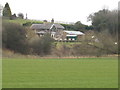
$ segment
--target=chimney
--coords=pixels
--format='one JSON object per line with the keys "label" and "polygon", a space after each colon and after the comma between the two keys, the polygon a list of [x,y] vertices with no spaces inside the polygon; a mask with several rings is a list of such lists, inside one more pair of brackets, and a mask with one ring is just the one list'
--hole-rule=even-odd
{"label": "chimney", "polygon": [[28,19],[27,14],[26,12],[26,21]]}

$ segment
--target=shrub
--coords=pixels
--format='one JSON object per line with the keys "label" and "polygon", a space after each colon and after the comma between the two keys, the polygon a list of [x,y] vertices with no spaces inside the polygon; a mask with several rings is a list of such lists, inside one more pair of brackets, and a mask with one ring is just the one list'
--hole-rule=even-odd
{"label": "shrub", "polygon": [[31,50],[32,54],[41,55],[41,56],[44,55],[50,54],[52,46],[53,39],[51,38],[49,34],[47,34],[42,37],[35,37],[30,40],[29,42],[32,52]]}
{"label": "shrub", "polygon": [[[99,51],[99,48],[97,48],[93,46],[86,43],[81,43],[83,44],[74,45],[72,49],[73,49],[73,52],[74,56],[98,56],[99,55],[100,56],[101,55]],[[99,54],[98,55],[98,53],[99,53]]]}
{"label": "shrub", "polygon": [[25,28],[24,28],[20,25],[14,23],[10,23],[6,22],[3,21],[2,37],[2,43],[3,47],[14,51],[14,52],[18,52],[24,54],[25,54],[28,52],[27,49],[28,51],[27,47],[28,49],[27,44],[26,35]]}
{"label": "shrub", "polygon": [[71,48],[64,44],[60,45],[58,48],[57,46],[52,49],[52,54],[58,56],[59,57],[66,56],[70,56],[71,54],[71,50],[70,52]]}
{"label": "shrub", "polygon": [[[98,36],[99,43],[98,47],[106,51],[107,54],[117,54],[118,52],[118,47],[117,36],[116,37],[111,35],[107,30],[105,30],[99,33],[97,33],[97,38]],[[116,42],[117,44],[115,44]]]}

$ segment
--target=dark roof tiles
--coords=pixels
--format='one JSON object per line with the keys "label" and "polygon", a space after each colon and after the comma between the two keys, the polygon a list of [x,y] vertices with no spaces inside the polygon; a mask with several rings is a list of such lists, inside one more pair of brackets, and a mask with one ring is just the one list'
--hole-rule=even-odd
{"label": "dark roof tiles", "polygon": [[64,27],[62,25],[58,24],[46,23],[48,24],[32,24],[30,28],[33,29],[39,30],[43,29],[47,29],[45,30],[52,28],[50,27],[54,26],[58,29],[64,29]]}

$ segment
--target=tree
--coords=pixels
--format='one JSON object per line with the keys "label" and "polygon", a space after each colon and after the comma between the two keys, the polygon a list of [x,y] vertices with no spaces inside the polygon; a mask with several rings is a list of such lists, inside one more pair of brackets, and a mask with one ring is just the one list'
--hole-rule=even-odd
{"label": "tree", "polygon": [[79,31],[83,31],[85,29],[85,25],[83,24],[79,21],[77,21],[74,25],[74,30]]}
{"label": "tree", "polygon": [[83,24],[79,21],[78,21],[74,24],[60,24],[65,27],[65,30],[72,30],[85,32],[87,30],[93,30],[93,27],[91,26],[85,25]]}
{"label": "tree", "polygon": [[95,30],[99,32],[100,32],[107,29],[109,32],[110,33],[115,36],[117,33],[118,23],[117,19],[118,15],[118,11],[116,10],[108,11],[110,10],[104,9],[102,10],[101,10],[97,12],[93,13],[95,14],[90,14],[88,18],[89,21],[92,21],[92,24]]}
{"label": "tree", "polygon": [[74,27],[73,26],[75,25],[71,24],[62,24],[60,25],[64,26],[65,30],[74,30]]}
{"label": "tree", "polygon": [[22,53],[23,54],[27,54],[28,53],[27,49],[28,51],[28,46],[27,41],[25,28],[18,24],[12,23],[10,23],[3,21],[2,37],[2,39],[3,48],[8,48],[6,49],[13,50],[15,52]]}
{"label": "tree", "polygon": [[96,46],[103,50],[108,54],[117,54],[118,52],[118,43],[115,37],[113,37],[109,32],[108,34],[108,30],[103,30],[105,31],[97,32],[96,31],[96,36],[97,36],[99,43],[98,41],[98,45],[97,43]]}
{"label": "tree", "polygon": [[3,16],[8,17],[10,18],[12,14],[11,15],[11,10],[8,3],[6,3],[4,8],[3,9]]}
{"label": "tree", "polygon": [[23,13],[18,13],[18,17],[22,19],[24,19],[24,17]]}

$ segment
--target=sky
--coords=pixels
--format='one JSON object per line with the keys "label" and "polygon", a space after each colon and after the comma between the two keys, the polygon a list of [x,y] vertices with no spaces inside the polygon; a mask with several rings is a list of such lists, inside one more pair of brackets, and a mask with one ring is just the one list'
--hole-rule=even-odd
{"label": "sky", "polygon": [[87,17],[91,14],[95,13],[93,12],[99,12],[97,11],[104,9],[102,8],[106,8],[110,10],[118,9],[118,4],[119,0],[0,0],[0,4],[4,7],[5,3],[8,2],[10,6],[13,15],[15,12],[16,14],[21,13],[23,13],[25,17],[27,12],[27,15],[28,19],[42,20],[46,20],[50,21],[53,17],[55,21],[55,22],[59,22],[74,23],[78,21],[80,21],[84,24],[88,25],[92,25],[90,24],[92,23],[87,21]]}

